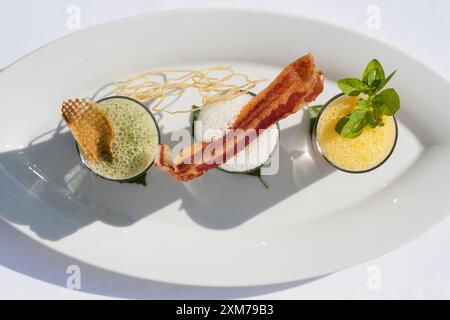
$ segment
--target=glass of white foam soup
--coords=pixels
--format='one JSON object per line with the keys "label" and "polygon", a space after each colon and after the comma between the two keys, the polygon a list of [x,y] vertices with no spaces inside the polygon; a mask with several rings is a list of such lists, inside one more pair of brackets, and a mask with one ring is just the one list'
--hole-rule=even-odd
{"label": "glass of white foam soup", "polygon": [[[255,95],[250,93],[241,95],[233,99],[223,102],[219,102],[205,106],[199,111],[198,116],[194,124],[194,139],[196,142],[203,141],[208,142],[223,138],[228,130],[232,125],[241,110]],[[277,149],[280,136],[280,132],[278,124],[276,124],[263,131],[245,147],[245,149],[232,156],[219,166],[220,170],[231,173],[250,173],[257,170],[269,162],[274,153]],[[246,132],[247,138],[256,132]]]}

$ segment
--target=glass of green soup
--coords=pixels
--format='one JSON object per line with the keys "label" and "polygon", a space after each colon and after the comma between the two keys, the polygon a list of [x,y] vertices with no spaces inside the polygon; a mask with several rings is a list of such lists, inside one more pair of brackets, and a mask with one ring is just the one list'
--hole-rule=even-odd
{"label": "glass of green soup", "polygon": [[153,164],[160,140],[160,132],[156,119],[148,108],[137,100],[123,96],[112,96],[97,101],[98,106],[107,113],[114,128],[115,133],[112,145],[113,160],[101,159],[95,163],[91,162],[83,153],[79,147],[78,150],[82,161],[85,166],[95,174],[105,179],[122,182],[130,181],[138,178],[146,172]]}
{"label": "glass of green soup", "polygon": [[337,122],[356,108],[359,97],[348,96],[342,93],[331,99],[324,105],[316,118],[312,133],[312,140],[315,150],[330,164],[339,170],[351,173],[363,173],[368,172],[377,168],[384,164],[391,155],[396,145],[398,134],[398,129],[396,120],[394,116],[383,116],[382,120],[385,125],[373,128],[368,126],[364,128],[362,134],[355,138],[349,138],[339,135],[335,130]]}

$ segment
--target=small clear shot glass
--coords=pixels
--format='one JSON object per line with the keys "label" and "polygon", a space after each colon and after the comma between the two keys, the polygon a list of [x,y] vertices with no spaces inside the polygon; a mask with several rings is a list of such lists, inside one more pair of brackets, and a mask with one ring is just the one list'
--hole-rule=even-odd
{"label": "small clear shot glass", "polygon": [[[77,151],[83,165],[90,171],[95,175],[106,180],[118,182],[129,182],[135,180],[139,178],[147,172],[154,164],[154,160],[141,172],[132,177],[124,179],[114,179],[103,176],[96,172],[91,168],[90,168],[88,164],[84,158],[77,143],[76,144]],[[106,100],[115,99],[126,99],[131,101],[140,106],[148,113],[155,125],[157,133],[158,139],[158,146],[161,142],[161,135],[159,126],[157,120],[153,114],[144,104],[137,100],[126,96],[113,96],[109,97],[106,97],[95,102],[99,103]]]}
{"label": "small clear shot glass", "polygon": [[396,117],[392,116],[395,126],[395,137],[394,142],[390,151],[384,159],[380,162],[374,166],[368,169],[354,171],[350,170],[340,167],[327,158],[322,149],[320,143],[317,131],[319,122],[325,110],[334,102],[345,95],[344,92],[336,95],[326,102],[321,109],[317,117],[314,122],[311,137],[313,146],[315,151],[330,165],[336,169],[344,172],[357,174],[366,173],[376,169],[383,165],[391,156],[396,146],[398,138],[398,127]]}

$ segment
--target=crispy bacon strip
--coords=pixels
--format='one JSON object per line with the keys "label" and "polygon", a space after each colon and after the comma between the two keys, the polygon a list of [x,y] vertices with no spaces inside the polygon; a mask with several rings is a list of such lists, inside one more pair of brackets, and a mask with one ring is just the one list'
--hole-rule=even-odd
{"label": "crispy bacon strip", "polygon": [[[315,68],[313,56],[309,54],[298,59],[286,67],[269,86],[252,99],[241,111],[230,129],[239,129],[246,130],[254,129],[258,135],[278,121],[296,112],[302,107],[311,102],[323,91],[323,73]],[[156,158],[155,165],[180,181],[188,181],[200,176],[209,170],[217,167],[227,159],[230,151],[233,155],[244,149],[251,140],[245,137],[240,138],[233,135],[233,130],[229,131],[224,138],[211,142],[204,142],[196,143],[187,148],[183,149],[173,162],[170,158],[170,147],[163,144],[159,146],[159,152]],[[243,143],[238,143],[240,139],[245,139]]]}

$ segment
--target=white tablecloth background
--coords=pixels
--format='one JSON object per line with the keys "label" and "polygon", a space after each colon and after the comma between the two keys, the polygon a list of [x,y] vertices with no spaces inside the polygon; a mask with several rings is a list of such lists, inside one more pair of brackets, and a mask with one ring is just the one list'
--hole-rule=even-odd
{"label": "white tablecloth background", "polygon": [[[138,280],[97,269],[72,260],[37,244],[17,232],[0,220],[0,298],[144,298],[250,298],[281,299],[316,298],[450,298],[450,218],[427,233],[403,247],[372,261],[318,279],[287,284],[254,288],[214,289],[171,285]],[[148,12],[176,8],[218,6],[251,7],[273,11],[289,12],[335,22],[382,39],[407,51],[450,79],[450,0],[348,0],[344,1],[324,0],[304,1],[284,0],[214,1],[186,0],[182,1],[122,0],[42,0],[38,1],[16,0],[0,0],[0,69],[33,50],[51,41],[73,32],[74,25],[66,22],[74,5],[80,9],[81,29],[112,20]],[[80,265],[82,272],[81,290],[66,289],[67,267],[73,264]],[[374,5],[380,9],[380,29],[368,28],[367,20]],[[440,103],[438,98],[431,103]]]}

